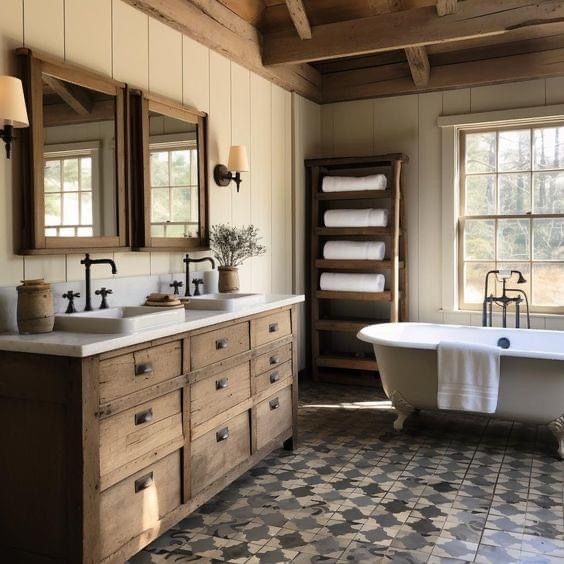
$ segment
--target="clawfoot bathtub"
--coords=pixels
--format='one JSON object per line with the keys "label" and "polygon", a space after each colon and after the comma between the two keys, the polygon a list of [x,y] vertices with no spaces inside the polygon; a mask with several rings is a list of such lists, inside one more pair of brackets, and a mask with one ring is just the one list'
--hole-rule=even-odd
{"label": "clawfoot bathtub", "polygon": [[437,348],[440,341],[484,344],[498,347],[498,340],[505,338],[509,343],[509,348],[501,350],[500,380],[497,409],[493,417],[547,425],[557,439],[559,456],[564,459],[564,332],[520,329],[487,328],[417,323],[390,323],[369,326],[359,332],[358,338],[373,345],[384,390],[399,414],[393,426],[399,431],[410,414],[419,409],[437,409]]}

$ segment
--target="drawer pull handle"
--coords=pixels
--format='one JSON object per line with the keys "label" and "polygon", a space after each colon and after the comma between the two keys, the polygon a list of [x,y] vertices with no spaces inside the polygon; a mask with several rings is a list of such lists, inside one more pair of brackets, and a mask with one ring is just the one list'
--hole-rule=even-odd
{"label": "drawer pull handle", "polygon": [[221,379],[216,381],[216,390],[220,390],[225,389],[229,387],[229,379],[227,378],[223,378]]}
{"label": "drawer pull handle", "polygon": [[140,425],[152,421],[154,417],[152,408],[151,408],[141,412],[135,414],[135,425]]}
{"label": "drawer pull handle", "polygon": [[274,371],[276,372],[272,372],[270,376],[270,383],[273,384],[280,380],[280,376],[278,371]]}
{"label": "drawer pull handle", "polygon": [[153,372],[153,368],[152,363],[145,363],[137,365],[136,364],[135,371],[135,376],[151,374]]}
{"label": "drawer pull handle", "polygon": [[223,339],[216,340],[216,350],[228,349],[228,339],[225,338]]}
{"label": "drawer pull handle", "polygon": [[221,442],[228,439],[229,437],[229,429],[230,428],[226,427],[216,432],[216,440],[217,442]]}
{"label": "drawer pull handle", "polygon": [[134,484],[135,486],[135,494],[148,488],[152,485],[154,481],[153,476],[153,472],[150,473],[136,480]]}
{"label": "drawer pull handle", "polygon": [[279,398],[275,398],[271,400],[270,399],[269,405],[271,410],[275,410],[279,408],[280,407],[280,403]]}
{"label": "drawer pull handle", "polygon": [[280,361],[280,356],[276,355],[271,357],[270,358],[270,365],[275,365],[279,363]]}
{"label": "drawer pull handle", "polygon": [[277,323],[271,323],[269,326],[269,331],[270,333],[274,333],[278,331],[279,329],[279,324]]}

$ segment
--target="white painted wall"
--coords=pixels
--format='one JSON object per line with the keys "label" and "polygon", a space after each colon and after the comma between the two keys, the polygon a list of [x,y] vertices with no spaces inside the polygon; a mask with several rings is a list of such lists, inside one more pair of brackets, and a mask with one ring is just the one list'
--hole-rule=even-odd
{"label": "white painted wall", "polygon": [[[242,290],[285,293],[292,292],[293,255],[291,242],[292,224],[292,99],[291,94],[166,26],[118,0],[1,0],[0,33],[0,74],[16,74],[15,59],[12,50],[22,45],[44,51],[128,83],[209,112],[210,223],[227,222],[237,224],[256,223],[260,228],[269,254],[247,262],[241,273]],[[21,257],[13,255],[11,163],[0,157],[0,286],[13,286],[24,278],[44,277],[51,282],[79,280],[83,276],[79,255],[39,257]],[[114,253],[120,276],[155,274],[183,271],[182,253]],[[211,177],[214,164],[226,162],[230,145],[242,143],[248,145],[251,171],[243,174],[243,182],[239,195],[233,188],[218,188]],[[92,276],[107,277],[105,269],[95,269]]]}
{"label": "white painted wall", "polygon": [[[442,264],[442,166],[451,167],[455,163],[442,163],[441,133],[436,121],[439,116],[564,103],[564,78],[550,78],[509,84],[471,88],[441,92],[330,104],[321,107],[322,148],[324,156],[350,156],[394,152],[405,152],[411,161],[405,167],[403,176],[407,207],[409,300],[409,314],[411,320],[479,325],[481,321],[480,313],[442,311],[443,276],[449,276]],[[564,329],[564,316],[533,316],[533,326],[537,328]]]}

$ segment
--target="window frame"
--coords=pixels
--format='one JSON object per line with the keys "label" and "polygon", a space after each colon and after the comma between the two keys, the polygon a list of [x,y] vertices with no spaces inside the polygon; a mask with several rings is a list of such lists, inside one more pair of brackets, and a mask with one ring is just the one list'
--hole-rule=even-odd
{"label": "window frame", "polygon": [[[558,214],[533,213],[532,206],[530,212],[522,214],[487,214],[467,216],[465,212],[466,196],[466,138],[468,134],[496,132],[496,163],[495,170],[491,174],[496,175],[496,207],[498,203],[498,177],[500,173],[498,169],[497,154],[499,143],[499,133],[503,131],[513,131],[529,129],[531,137],[531,166],[527,171],[531,176],[531,199],[534,197],[532,175],[535,171],[533,167],[533,130],[555,127],[564,127],[564,120],[544,121],[542,121],[515,122],[484,126],[464,126],[457,130],[458,144],[458,151],[456,152],[458,176],[458,203],[456,229],[457,243],[457,297],[459,310],[478,311],[482,310],[482,303],[469,303],[464,301],[464,272],[466,263],[484,263],[488,262],[497,264],[502,263],[527,263],[530,271],[527,281],[530,285],[530,290],[527,295],[529,299],[531,313],[564,315],[564,306],[539,306],[533,304],[533,265],[539,263],[544,264],[557,263],[564,264],[564,260],[533,260],[533,220],[538,219],[564,219],[564,213]],[[505,219],[530,219],[529,246],[529,260],[497,260],[497,246],[498,220]],[[464,251],[464,229],[466,220],[489,220],[495,221],[494,244],[494,260],[465,260]],[[539,172],[547,172],[564,171],[564,167],[560,169],[544,169]]]}

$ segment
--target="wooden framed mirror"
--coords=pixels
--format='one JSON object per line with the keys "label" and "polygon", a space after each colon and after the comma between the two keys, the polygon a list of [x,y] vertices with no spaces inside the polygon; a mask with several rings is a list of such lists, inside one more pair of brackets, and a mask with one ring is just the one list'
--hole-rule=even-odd
{"label": "wooden framed mirror", "polygon": [[207,190],[207,159],[206,134],[207,118],[206,114],[163,98],[138,91],[131,93],[132,184],[135,188],[133,195],[134,209],[134,245],[137,249],[170,251],[207,249],[209,244]]}
{"label": "wooden framed mirror", "polygon": [[126,85],[95,73],[24,49],[18,49],[30,118],[30,127],[22,137],[22,187],[19,205],[20,211],[19,252],[24,254],[74,252],[107,248],[116,249],[129,249],[127,196],[126,191],[126,115],[127,89]]}

